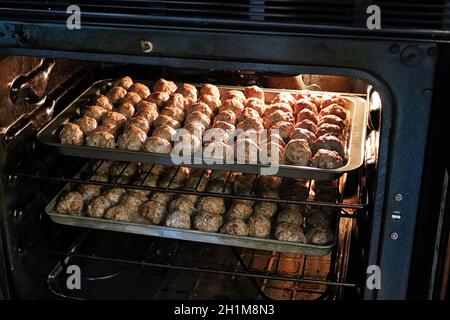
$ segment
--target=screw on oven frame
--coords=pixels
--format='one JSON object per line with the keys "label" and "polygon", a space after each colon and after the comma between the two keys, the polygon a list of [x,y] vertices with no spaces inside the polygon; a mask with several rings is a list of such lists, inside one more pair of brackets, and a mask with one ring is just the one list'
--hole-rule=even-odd
{"label": "screw on oven frame", "polygon": [[153,46],[152,42],[151,42],[147,40],[142,40],[140,41],[142,52],[147,53],[149,53],[153,51]]}
{"label": "screw on oven frame", "polygon": [[394,197],[395,201],[400,202],[403,200],[403,195],[400,193],[396,193]]}
{"label": "screw on oven frame", "polygon": [[396,232],[392,232],[390,235],[391,240],[398,240],[399,238],[399,234]]}

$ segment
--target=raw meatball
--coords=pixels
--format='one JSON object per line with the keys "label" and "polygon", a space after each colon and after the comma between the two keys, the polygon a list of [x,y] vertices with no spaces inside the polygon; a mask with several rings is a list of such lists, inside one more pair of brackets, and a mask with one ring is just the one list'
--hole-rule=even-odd
{"label": "raw meatball", "polygon": [[322,116],[330,115],[334,115],[345,121],[347,117],[347,109],[337,104],[332,104],[327,107],[321,110],[319,114],[322,118]]}
{"label": "raw meatball", "polygon": [[206,104],[202,102],[199,102],[195,103],[189,108],[188,113],[191,113],[197,111],[202,113],[206,115],[211,119],[212,118],[214,114],[210,107]]}
{"label": "raw meatball", "polygon": [[199,100],[199,102],[201,102],[207,104],[210,109],[215,113],[216,113],[221,105],[221,99],[210,95],[202,95]]}
{"label": "raw meatball", "polygon": [[130,103],[124,102],[126,103],[123,103],[118,107],[114,110],[124,115],[127,119],[131,119],[134,116],[135,110],[134,106]]}
{"label": "raw meatball", "polygon": [[137,117],[142,117],[146,119],[149,123],[150,124],[154,122],[158,117],[159,113],[156,104],[146,101],[142,101],[136,105],[136,111],[137,111],[135,115]]}
{"label": "raw meatball", "polygon": [[295,140],[290,140],[285,149],[286,155],[286,159],[293,164],[301,166],[307,166],[311,160],[312,156],[311,150],[307,141],[303,139],[293,139]]}
{"label": "raw meatball", "polygon": [[97,218],[102,218],[107,210],[112,205],[110,201],[104,196],[98,196],[88,205],[87,210],[87,214],[92,217]]}
{"label": "raw meatball", "polygon": [[223,198],[215,197],[201,197],[197,204],[197,209],[199,213],[201,213],[206,212],[214,214],[224,214],[226,210],[225,207],[225,202]]}
{"label": "raw meatball", "polygon": [[221,232],[227,234],[239,236],[247,236],[249,232],[247,224],[243,221],[238,219],[233,219],[226,222],[221,229]]}
{"label": "raw meatball", "polygon": [[101,194],[101,190],[99,186],[90,184],[84,184],[79,187],[79,191],[82,196],[84,201],[88,202],[90,201]]}
{"label": "raw meatball", "polygon": [[185,117],[185,113],[182,109],[175,107],[165,107],[165,108],[161,110],[160,114],[163,115],[169,116],[170,117],[176,121],[180,122],[180,123],[184,121]]}
{"label": "raw meatball", "polygon": [[150,89],[145,85],[141,83],[134,83],[128,90],[128,92],[130,92],[138,94],[141,97],[139,98],[146,99],[150,94]]}
{"label": "raw meatball", "polygon": [[260,119],[252,118],[246,118],[246,119],[240,122],[236,127],[236,129],[245,131],[253,129],[254,130],[258,132],[263,130],[265,128],[264,127],[261,120]]}
{"label": "raw meatball", "polygon": [[230,136],[233,134],[234,134],[235,128],[236,127],[232,124],[224,121],[215,121],[215,122],[212,127],[213,128],[219,128],[224,130],[227,131]]}
{"label": "raw meatball", "polygon": [[113,104],[115,104],[127,94],[127,90],[122,87],[120,87],[116,86],[111,88],[106,95]]}
{"label": "raw meatball", "polygon": [[261,117],[264,115],[266,107],[264,101],[257,98],[249,98],[245,100],[244,104],[247,109],[251,109],[257,111],[260,117]]}
{"label": "raw meatball", "polygon": [[317,125],[318,121],[319,121],[318,118],[317,114],[312,111],[308,109],[304,109],[300,111],[299,112],[297,115],[297,122],[300,122],[304,120],[309,120],[315,124]]}
{"label": "raw meatball", "polygon": [[177,92],[183,95],[183,96],[187,102],[188,105],[190,105],[195,102],[197,101],[197,97],[198,93],[196,88],[192,85],[187,83],[183,83],[182,85],[177,88]]}
{"label": "raw meatball", "polygon": [[305,236],[303,231],[298,225],[286,223],[281,223],[276,227],[275,234],[275,239],[282,241],[295,242],[304,242],[305,240]]}
{"label": "raw meatball", "polygon": [[324,226],[320,226],[309,229],[307,232],[306,237],[307,242],[310,243],[318,245],[324,245],[328,244],[332,242],[334,237],[333,234],[332,230],[328,227]]}
{"label": "raw meatball", "polygon": [[201,88],[200,93],[201,96],[208,95],[215,97],[220,99],[220,92],[217,86],[210,84],[203,84]]}
{"label": "raw meatball", "polygon": [[301,111],[305,109],[307,109],[311,111],[315,114],[318,114],[317,106],[311,101],[309,99],[305,99],[303,98],[298,100],[297,100],[294,106],[294,114],[296,115]]}
{"label": "raw meatball", "polygon": [[198,122],[193,122],[186,124],[183,129],[191,134],[199,138],[199,139],[202,137],[206,130],[205,126],[202,123]]}
{"label": "raw meatball", "polygon": [[181,126],[180,122],[177,121],[173,119],[169,116],[161,114],[157,118],[153,123],[154,127],[160,127],[166,125],[168,125],[175,129],[180,128]]}
{"label": "raw meatball", "polygon": [[181,211],[177,211],[171,213],[167,216],[165,221],[165,225],[169,227],[184,229],[190,229],[191,227],[191,223],[190,216],[186,213]]}
{"label": "raw meatball", "polygon": [[124,77],[119,79],[114,82],[113,86],[116,87],[121,87],[127,90],[133,85],[133,81],[131,77],[127,76]]}
{"label": "raw meatball", "polygon": [[126,190],[122,188],[113,188],[107,191],[106,191],[104,195],[107,200],[113,205],[115,205],[119,202],[121,198],[126,192]]}
{"label": "raw meatball", "polygon": [[260,146],[260,151],[259,155],[261,164],[283,164],[285,163],[286,155],[284,150],[282,146],[276,143],[272,142],[273,143],[261,143]]}
{"label": "raw meatball", "polygon": [[103,95],[98,95],[94,101],[94,105],[100,106],[105,109],[105,110],[110,111],[113,109],[113,106],[111,102],[107,96]]}
{"label": "raw meatball", "polygon": [[180,135],[176,134],[174,138],[174,144],[173,153],[180,156],[187,156],[194,155],[197,151],[201,150],[201,142],[199,138],[189,133],[183,133]]}
{"label": "raw meatball", "polygon": [[311,149],[314,149],[316,137],[315,134],[310,131],[306,129],[300,128],[295,128],[292,132],[290,138],[291,140],[298,139],[303,139],[307,141]]}
{"label": "raw meatball", "polygon": [[84,107],[81,111],[82,115],[87,116],[93,118],[98,122],[102,119],[102,117],[109,111],[100,106],[94,105],[96,106],[88,106]]}
{"label": "raw meatball", "polygon": [[210,118],[205,114],[202,114],[204,113],[197,111],[195,111],[188,114],[185,121],[185,125],[186,125],[193,122],[197,122],[201,123],[207,128],[210,126],[211,122]]}
{"label": "raw meatball", "polygon": [[121,100],[121,104],[126,104],[128,103],[134,106],[136,105],[142,100],[140,96],[136,93],[132,92],[128,92]]}
{"label": "raw meatball", "polygon": [[83,208],[83,204],[84,204],[82,195],[80,193],[73,191],[71,191],[64,195],[59,201],[56,207],[57,212],[62,214],[81,215],[82,213]]}
{"label": "raw meatball", "polygon": [[97,128],[97,122],[95,119],[88,116],[81,116],[83,117],[79,118],[73,122],[75,124],[79,126],[82,131],[83,131],[84,135],[88,135],[92,132]]}
{"label": "raw meatball", "polygon": [[166,207],[168,203],[172,200],[173,196],[173,194],[170,194],[162,192],[157,192],[153,194],[152,194],[150,198],[150,200],[151,200],[155,201],[165,206]]}
{"label": "raw meatball", "polygon": [[345,158],[345,154],[344,147],[343,143],[339,138],[329,134],[325,134],[317,138],[315,142],[315,146],[316,150],[323,149],[331,150],[332,151],[336,151],[341,157],[343,159]]}
{"label": "raw meatball", "polygon": [[245,108],[243,112],[243,118],[245,119],[250,118],[259,119],[257,120],[262,120],[261,117],[257,111],[253,109],[249,108]]}
{"label": "raw meatball", "polygon": [[325,211],[317,209],[311,209],[311,210],[307,212],[306,222],[306,226],[310,228],[321,226],[331,226],[332,222],[332,218],[331,214]]}
{"label": "raw meatball", "polygon": [[284,112],[280,110],[277,110],[272,113],[269,116],[265,117],[265,121],[264,126],[266,129],[270,129],[272,126],[278,122],[282,121],[293,122],[294,120],[292,114]]}
{"label": "raw meatball", "polygon": [[317,131],[316,134],[317,137],[324,136],[322,135],[328,134],[341,138],[342,132],[341,128],[337,125],[330,124],[326,123],[323,123],[323,124],[319,126]]}
{"label": "raw meatball", "polygon": [[234,152],[235,158],[238,162],[239,163],[247,163],[256,164],[258,160],[258,155],[260,150],[257,144],[253,141],[249,139],[244,139],[236,141],[235,146]]}
{"label": "raw meatball", "polygon": [[190,195],[181,195],[173,200],[170,204],[169,208],[171,212],[176,211],[182,211],[187,213],[190,215],[192,215],[196,209],[195,207],[196,197],[198,196]]}
{"label": "raw meatball", "polygon": [[170,98],[170,94],[167,92],[154,92],[151,94],[146,99],[146,101],[156,104],[160,110],[169,99]]}
{"label": "raw meatball", "polygon": [[266,107],[264,115],[266,117],[278,110],[286,113],[293,114],[293,110],[291,106],[289,104],[285,103],[274,103],[276,104],[272,104],[267,107]]}
{"label": "raw meatball", "polygon": [[132,126],[125,130],[123,134],[119,136],[117,146],[118,144],[118,148],[124,150],[137,151],[141,150],[141,149],[145,142],[147,137],[147,134],[142,130],[137,127],[133,126]]}
{"label": "raw meatball", "polygon": [[108,111],[103,117],[102,120],[102,124],[106,124],[110,123],[118,127],[119,128],[123,126],[127,121],[127,119],[123,114],[116,112],[112,111]]}
{"label": "raw meatball", "polygon": [[82,130],[79,125],[72,123],[68,123],[70,124],[65,125],[61,131],[59,135],[60,142],[63,144],[82,145],[84,141],[84,135]]}
{"label": "raw meatball", "polygon": [[248,98],[257,98],[262,100],[263,101],[265,100],[264,93],[263,89],[255,85],[253,85],[245,88],[244,93],[247,99]]}
{"label": "raw meatball", "polygon": [[225,92],[222,98],[223,101],[230,99],[236,98],[242,102],[246,99],[244,94],[242,91],[236,90],[230,90],[226,92]]}
{"label": "raw meatball", "polygon": [[152,133],[152,137],[158,137],[166,140],[170,142],[171,142],[176,133],[176,130],[170,126],[168,125],[163,125],[165,126],[158,127],[154,129]]}
{"label": "raw meatball", "polygon": [[237,119],[236,114],[231,110],[224,110],[226,111],[219,112],[219,114],[215,117],[214,121],[215,123],[220,122],[224,122],[233,125],[236,123]]}
{"label": "raw meatball", "polygon": [[303,215],[298,211],[290,209],[282,211],[278,215],[277,220],[278,224],[285,223],[295,224],[301,226],[303,223]]}
{"label": "raw meatball", "polygon": [[148,133],[150,126],[150,125],[147,119],[139,116],[140,117],[135,117],[129,120],[128,121],[125,126],[125,130],[127,130],[132,127],[136,127],[142,130],[146,133]]}
{"label": "raw meatball", "polygon": [[280,92],[271,102],[271,104],[278,103],[286,103],[292,106],[296,105],[295,104],[295,98],[290,93],[286,92]]}
{"label": "raw meatball", "polygon": [[160,137],[149,137],[145,142],[143,148],[144,152],[160,153],[167,154],[171,153],[172,147],[171,143],[164,139]]}
{"label": "raw meatball", "polygon": [[261,201],[256,203],[253,209],[254,210],[254,214],[263,215],[267,216],[268,218],[272,218],[275,213],[276,213],[277,209],[277,204],[274,202]]}
{"label": "raw meatball", "polygon": [[[113,220],[127,222],[131,222],[133,219],[135,211],[130,211],[128,207],[124,205],[119,205],[115,207],[114,215],[112,218]],[[109,209],[105,215],[105,217],[108,213]]]}
{"label": "raw meatball", "polygon": [[177,87],[174,82],[166,80],[162,78],[160,78],[154,83],[153,90],[155,92],[160,92],[164,91],[165,92],[174,93],[177,89]]}
{"label": "raw meatball", "polygon": [[278,135],[286,142],[288,141],[291,134],[294,129],[294,125],[290,122],[285,121],[281,121],[276,123],[271,127],[270,132],[271,135],[274,130],[278,130]]}
{"label": "raw meatball", "polygon": [[242,100],[241,100],[237,98],[232,98],[234,99],[230,99],[224,100],[220,108],[219,107],[219,112],[222,112],[228,110],[232,111],[236,116],[238,121],[241,121],[243,118],[244,104],[243,106]]}
{"label": "raw meatball", "polygon": [[251,216],[253,212],[253,208],[252,203],[247,201],[235,200],[231,206],[228,214],[228,218],[231,219],[238,219],[245,220],[245,221]]}
{"label": "raw meatball", "polygon": [[95,131],[100,131],[109,133],[115,137],[119,129],[116,124],[108,123],[107,124],[103,124],[97,127]]}
{"label": "raw meatball", "polygon": [[209,213],[201,213],[197,215],[196,215],[194,219],[194,228],[197,230],[211,232],[218,232],[223,222],[223,218],[221,215]]}
{"label": "raw meatball", "polygon": [[166,104],[166,107],[175,107],[185,110],[186,103],[186,99],[180,93],[176,93],[172,95],[171,95],[169,99]]}
{"label": "raw meatball", "polygon": [[318,167],[316,168],[331,169],[339,168],[343,166],[343,161],[340,155],[335,151],[333,151],[325,149],[319,149],[316,153],[312,159],[313,166]]}
{"label": "raw meatball", "polygon": [[94,174],[104,175],[108,175],[110,167],[115,162],[110,161],[98,160],[94,162],[94,163],[92,166],[92,171],[96,173]]}
{"label": "raw meatball", "polygon": [[336,125],[340,127],[342,131],[346,128],[347,124],[346,121],[343,120],[337,116],[330,114],[331,115],[326,115],[320,118],[318,125],[319,127],[323,124],[331,124]]}
{"label": "raw meatball", "polygon": [[233,148],[229,145],[221,141],[216,141],[218,142],[212,142],[210,143],[204,148],[203,153],[203,157],[205,158],[218,159],[223,160],[224,163],[228,161],[232,162],[234,158],[233,155]]}
{"label": "raw meatball", "polygon": [[295,125],[295,128],[302,128],[307,130],[315,134],[317,131],[317,125],[313,122],[311,120],[305,119]]}
{"label": "raw meatball", "polygon": [[153,224],[158,225],[163,221],[167,213],[167,211],[166,207],[162,204],[153,200],[150,200],[140,205],[139,210],[139,214],[148,220]]}
{"label": "raw meatball", "polygon": [[261,238],[266,238],[270,235],[271,225],[269,218],[265,215],[262,215],[256,214],[252,216],[249,219],[248,224],[247,222],[249,232],[249,236]]}
{"label": "raw meatball", "polygon": [[93,131],[86,139],[86,144],[87,146],[104,148],[115,148],[116,144],[115,143],[115,136],[110,133],[103,131]]}

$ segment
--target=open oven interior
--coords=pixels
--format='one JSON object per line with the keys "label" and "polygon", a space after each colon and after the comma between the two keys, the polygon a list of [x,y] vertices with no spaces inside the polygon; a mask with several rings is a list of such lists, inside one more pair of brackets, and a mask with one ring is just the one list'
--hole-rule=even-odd
{"label": "open oven interior", "polygon": [[[225,71],[190,69],[135,65],[123,65],[62,60],[55,60],[51,66],[44,63],[27,86],[19,87],[13,94],[10,90],[18,74],[27,74],[40,62],[39,58],[13,57],[1,61],[0,68],[5,71],[0,92],[0,126],[3,137],[1,159],[2,216],[10,265],[12,296],[22,298],[116,299],[269,299],[300,300],[353,298],[360,297],[363,289],[371,231],[371,208],[375,194],[382,102],[376,90],[360,79],[333,75],[303,74],[284,74],[247,70]],[[53,117],[59,113],[74,99],[96,81],[126,76],[136,79],[155,80],[162,77],[178,82],[247,86],[255,84],[264,87],[299,90],[305,89],[354,94],[364,99],[369,112],[364,164],[358,169],[345,174],[338,179],[339,199],[335,201],[299,201],[301,205],[336,208],[339,212],[337,241],[330,253],[324,256],[305,255],[275,252],[101,230],[56,224],[51,221],[44,208],[67,183],[83,185],[92,183],[92,178],[103,160],[72,157],[59,154],[50,147],[37,142],[36,133]],[[82,271],[82,290],[68,290],[66,283],[68,275],[65,268],[70,265],[78,265]],[[127,188],[167,192],[167,189],[131,184]],[[97,183],[106,187],[124,186],[119,177],[112,181]],[[211,195],[204,191],[180,189],[172,192]],[[268,200],[252,194],[244,200]],[[227,198],[234,199],[240,196],[223,194]],[[282,198],[273,201],[283,203]]]}

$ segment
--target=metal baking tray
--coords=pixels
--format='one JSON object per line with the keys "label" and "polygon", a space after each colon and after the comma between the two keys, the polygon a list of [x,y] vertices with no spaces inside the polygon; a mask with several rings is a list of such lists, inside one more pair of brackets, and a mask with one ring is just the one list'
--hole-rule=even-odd
{"label": "metal baking tray", "polygon": [[271,239],[264,239],[247,236],[235,236],[226,234],[173,228],[164,226],[141,223],[125,222],[85,216],[80,216],[57,213],[54,209],[58,201],[63,194],[69,190],[69,183],[46,205],[45,210],[52,221],[59,224],[89,228],[152,236],[206,243],[212,243],[222,245],[280,252],[309,255],[320,256],[328,255],[336,244],[339,228],[339,215],[336,211],[334,238],[331,244],[321,246],[319,245],[289,242]]}
{"label": "metal baking tray", "polygon": [[[80,116],[80,107],[87,105],[92,97],[99,93],[104,93],[112,85],[113,79],[106,79],[97,81],[59,114],[38,133],[37,138],[40,143],[54,147],[59,153],[70,156],[115,160],[120,161],[134,161],[168,165],[181,165],[178,163],[174,163],[170,155],[137,151],[133,151],[61,144],[58,137],[62,126]],[[363,164],[364,156],[364,146],[366,134],[367,112],[368,108],[366,100],[356,95],[339,93],[347,101],[347,106],[351,116],[351,121],[346,144],[348,157],[347,162],[343,167],[335,169],[324,169],[307,166],[300,166],[285,164],[281,164],[276,175],[287,177],[320,180],[332,180],[338,178],[343,174],[357,169]],[[189,164],[182,165],[197,168],[207,168],[217,170],[245,172],[255,174],[261,174],[261,168],[270,166],[261,164],[226,163],[218,164],[205,163],[204,159],[192,159]],[[281,92],[287,92],[294,93],[299,92],[294,90],[264,89],[266,100],[270,100]],[[244,90],[244,87],[224,86],[217,85],[220,90]],[[318,94],[326,94],[331,92],[314,91]],[[143,81],[141,82],[151,86],[149,82]]]}

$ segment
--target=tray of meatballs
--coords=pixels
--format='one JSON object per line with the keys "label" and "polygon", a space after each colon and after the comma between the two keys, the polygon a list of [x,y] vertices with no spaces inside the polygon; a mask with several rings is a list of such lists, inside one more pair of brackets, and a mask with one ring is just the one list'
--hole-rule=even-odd
{"label": "tray of meatballs", "polygon": [[38,133],[38,140],[42,143],[55,147],[63,154],[74,156],[115,160],[147,162],[169,165],[185,165],[191,167],[265,174],[261,169],[267,167],[276,168],[271,174],[288,177],[321,180],[335,179],[344,173],[359,168],[363,162],[367,112],[366,101],[357,95],[301,90],[264,89],[257,86],[236,87],[206,84],[176,83],[163,79],[152,82],[135,82],[129,76],[118,79],[101,80],[95,83]]}
{"label": "tray of meatballs", "polygon": [[[339,196],[337,181],[316,181],[232,172],[147,164],[134,162],[130,164],[121,162],[106,161],[102,163],[94,175],[90,176],[88,183],[79,184],[69,183],[53,198],[46,208],[46,212],[54,222],[69,225],[131,233],[265,250],[313,255],[327,255],[334,245],[338,229],[339,209],[298,204],[294,201],[316,200],[333,201]],[[259,197],[256,201],[233,198],[237,195]],[[153,186],[156,190],[144,190],[129,186]],[[97,185],[96,182],[115,182],[114,186]],[[287,202],[275,202],[270,199],[282,199]],[[175,193],[176,189],[184,192]],[[223,197],[225,193],[231,197]],[[187,194],[186,190],[194,191]]]}

